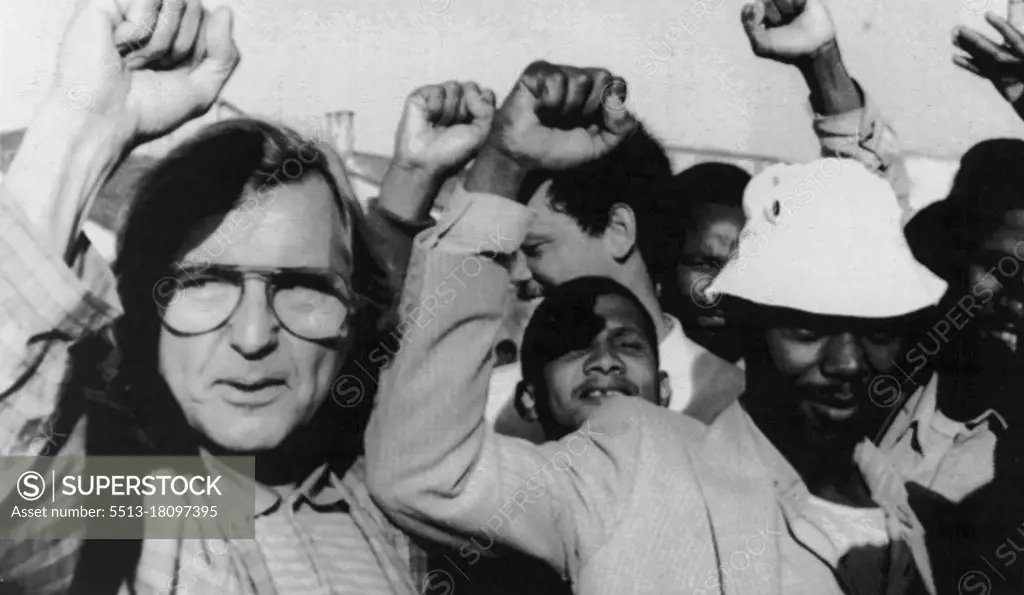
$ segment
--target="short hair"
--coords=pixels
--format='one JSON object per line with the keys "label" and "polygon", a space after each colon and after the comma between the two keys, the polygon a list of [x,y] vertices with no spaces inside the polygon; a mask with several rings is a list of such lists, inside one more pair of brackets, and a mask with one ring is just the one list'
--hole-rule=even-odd
{"label": "short hair", "polygon": [[707,205],[716,205],[743,210],[743,195],[751,176],[746,170],[734,165],[718,162],[705,162],[693,166],[674,176],[659,189],[656,209],[665,228],[662,237],[667,238],[661,249],[675,256],[685,240],[687,229],[696,220],[698,208]]}
{"label": "short hair", "polygon": [[606,277],[586,276],[573,279],[557,286],[545,293],[544,299],[538,306],[531,317],[525,330],[520,351],[523,379],[534,385],[535,389],[545,393],[547,388],[543,383],[543,373],[546,366],[580,344],[588,344],[599,330],[593,312],[597,299],[603,296],[612,295],[623,297],[635,306],[640,314],[642,331],[652,346],[656,365],[658,361],[658,337],[653,318],[634,293],[616,281]]}
{"label": "short hair", "polygon": [[675,200],[682,206],[690,208],[706,204],[715,204],[742,209],[744,191],[752,176],[747,171],[735,165],[719,162],[705,162],[693,166],[672,177],[665,187],[665,193],[677,197]]}
{"label": "short hair", "polygon": [[[158,373],[157,340],[161,325],[154,293],[162,279],[172,275],[172,266],[190,238],[207,221],[221,219],[240,206],[247,189],[262,191],[276,186],[303,182],[316,177],[323,179],[333,195],[342,225],[351,230],[351,246],[343,247],[352,262],[351,286],[357,302],[350,321],[355,341],[379,330],[392,297],[386,274],[356,200],[342,192],[324,147],[286,127],[251,118],[238,118],[210,124],[159,161],[140,180],[119,241],[118,256],[114,267],[124,314],[115,324],[114,336],[123,357],[118,370],[118,385],[133,387],[129,398],[144,411],[140,414],[158,429],[181,415]],[[149,394],[147,403],[138,403],[141,391]],[[167,430],[158,432],[166,438]]]}
{"label": "short hair", "polygon": [[[551,179],[550,200],[552,209],[570,216],[586,232],[594,236],[602,234],[608,228],[612,207],[618,202],[631,207],[637,219],[637,247],[649,273],[653,274],[667,265],[656,247],[662,238],[657,215],[652,209],[657,187],[671,176],[671,165],[665,149],[642,125],[608,155],[573,169],[542,174]],[[528,188],[539,186],[538,178]]]}

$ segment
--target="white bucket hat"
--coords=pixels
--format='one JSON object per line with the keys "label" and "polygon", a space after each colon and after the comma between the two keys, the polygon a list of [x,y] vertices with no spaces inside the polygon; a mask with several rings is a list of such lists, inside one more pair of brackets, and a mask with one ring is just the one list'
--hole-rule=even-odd
{"label": "white bucket hat", "polygon": [[744,209],[748,219],[741,234],[737,256],[727,264],[706,291],[711,296],[726,294],[760,304],[819,314],[865,318],[888,318],[908,314],[938,303],[946,289],[946,283],[915,260],[902,233],[903,212],[889,183],[854,160],[828,158],[801,165],[772,165],[750,181],[744,193]]}

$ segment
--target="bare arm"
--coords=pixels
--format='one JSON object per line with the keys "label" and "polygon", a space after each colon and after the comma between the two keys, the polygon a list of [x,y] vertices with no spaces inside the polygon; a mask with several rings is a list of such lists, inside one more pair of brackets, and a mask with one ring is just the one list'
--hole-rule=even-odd
{"label": "bare arm", "polygon": [[909,192],[907,177],[895,133],[850,75],[842,58],[833,19],[822,0],[756,0],[744,7],[742,20],[753,50],[757,56],[797,67],[810,90],[810,103],[815,114],[814,129],[820,143],[822,156],[854,159],[889,179],[900,197],[905,198]]}

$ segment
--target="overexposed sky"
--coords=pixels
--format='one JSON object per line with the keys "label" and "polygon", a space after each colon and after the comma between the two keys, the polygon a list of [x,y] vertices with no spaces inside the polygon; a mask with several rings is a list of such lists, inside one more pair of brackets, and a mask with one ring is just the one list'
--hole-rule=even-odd
{"label": "overexposed sky", "polygon": [[[388,154],[404,96],[417,85],[453,79],[474,79],[504,95],[524,66],[535,59],[605,66],[625,76],[633,89],[635,109],[661,139],[671,143],[808,159],[816,154],[803,82],[792,69],[756,59],[751,53],[738,18],[743,0],[223,0],[236,9],[236,36],[244,58],[224,97],[248,111],[295,119],[344,108],[356,111],[356,148]],[[829,0],[838,22],[840,43],[851,70],[896,127],[906,148],[938,155],[957,155],[978,140],[995,136],[1021,136],[1024,128],[988,84],[956,69],[951,63],[951,27],[1001,0]],[[0,131],[25,126],[47,87],[60,37],[72,10],[73,0],[0,0]]]}

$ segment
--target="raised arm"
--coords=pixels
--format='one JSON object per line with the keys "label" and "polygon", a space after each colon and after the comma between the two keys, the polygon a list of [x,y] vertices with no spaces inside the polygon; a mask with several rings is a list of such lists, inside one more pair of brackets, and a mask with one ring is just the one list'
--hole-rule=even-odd
{"label": "raised arm", "polygon": [[[625,84],[603,71],[575,69],[538,63],[527,69],[495,118],[488,141],[468,173],[465,189],[458,189],[438,226],[418,237],[402,303],[414,312],[400,352],[382,377],[378,400],[366,437],[369,486],[372,494],[399,525],[423,537],[452,544],[467,558],[496,542],[542,559],[565,576],[572,576],[582,555],[580,535],[606,534],[615,523],[611,504],[625,500],[619,492],[628,488],[633,467],[617,460],[595,442],[611,439],[586,429],[559,442],[541,446],[495,434],[484,419],[494,340],[501,325],[509,278],[508,263],[524,237],[532,212],[515,201],[526,175],[541,168],[569,168],[607,153],[629,134],[635,124],[618,96],[601,105],[610,90],[625,92]],[[483,109],[484,99],[473,94],[469,101]],[[465,540],[476,535],[484,547]]]}
{"label": "raised arm", "polygon": [[139,143],[160,136],[209,108],[239,60],[231,35],[231,17],[226,8],[204,16],[200,0],[158,4],[142,0],[92,0],[83,4],[70,23],[59,55],[55,80],[0,188],[0,392],[0,454],[30,454],[29,445],[52,412],[67,363],[67,345],[112,320],[120,312],[109,267],[82,240],[81,227],[100,188],[128,152]]}
{"label": "raised arm", "polygon": [[484,97],[485,103],[494,106],[494,91],[482,89],[476,83],[448,81],[442,84],[424,86],[413,91],[407,99],[395,139],[394,156],[382,182],[380,196],[368,204],[367,222],[381,239],[382,249],[394,287],[400,291],[405,278],[414,238],[418,233],[433,225],[430,211],[443,184],[466,165],[484,143],[488,133],[492,112],[474,114],[467,100],[472,93]]}
{"label": "raised arm", "polygon": [[761,57],[796,67],[807,84],[814,113],[814,130],[819,139],[822,155],[856,159],[872,170],[888,177],[900,196],[908,194],[907,180],[895,133],[860,87],[849,74],[841,55],[833,19],[822,0],[757,0],[743,8],[742,21],[754,53]]}

